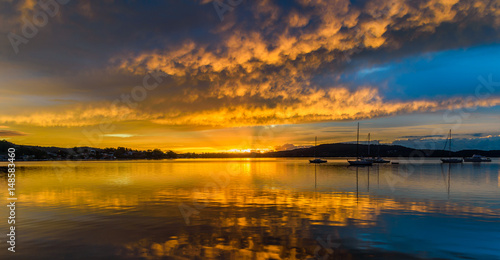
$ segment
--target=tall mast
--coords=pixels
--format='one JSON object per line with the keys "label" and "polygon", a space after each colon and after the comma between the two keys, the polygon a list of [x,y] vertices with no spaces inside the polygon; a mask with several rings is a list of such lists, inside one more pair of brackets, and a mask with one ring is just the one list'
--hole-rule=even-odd
{"label": "tall mast", "polygon": [[378,140],[377,145],[377,156],[380,157],[380,140]]}
{"label": "tall mast", "polygon": [[357,132],[357,142],[356,149],[357,159],[359,159],[359,123],[358,121]]}
{"label": "tall mast", "polygon": [[315,136],[315,140],[314,155],[315,159],[316,158],[316,154],[317,144],[317,136]]}
{"label": "tall mast", "polygon": [[370,132],[368,135],[368,157],[370,157],[370,144],[371,146],[370,137]]}
{"label": "tall mast", "polygon": [[451,159],[451,147],[452,137],[451,130],[450,128],[449,135],[449,156]]}

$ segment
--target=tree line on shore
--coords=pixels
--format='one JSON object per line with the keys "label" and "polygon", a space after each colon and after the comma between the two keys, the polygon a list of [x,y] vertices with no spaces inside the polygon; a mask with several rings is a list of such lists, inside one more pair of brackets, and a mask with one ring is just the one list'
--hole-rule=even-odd
{"label": "tree line on shore", "polygon": [[[0,140],[0,159],[7,159],[7,150],[11,147],[16,148],[16,158],[20,160],[106,160],[159,159],[192,158],[242,158],[289,157],[352,157],[357,155],[357,149],[355,144],[347,144],[343,143],[333,144],[324,144],[313,147],[283,151],[279,151],[260,153],[256,152],[244,153],[176,153],[170,150],[163,151],[159,149],[141,150],[127,148],[123,147],[109,148],[76,147],[72,148],[47,147],[20,145],[16,145],[5,140]],[[479,150],[466,150],[450,152],[443,150],[415,149],[397,145],[378,145],[376,150],[370,153],[370,148],[366,145],[359,145],[360,156],[405,157],[468,157],[474,154],[479,154],[490,157],[500,157],[500,150],[483,151]]]}
{"label": "tree line on shore", "polygon": [[178,157],[178,154],[170,150],[166,151],[163,151],[159,149],[139,150],[122,147],[112,148],[104,148],[104,149],[88,147],[75,147],[71,148],[49,147],[32,146],[20,145],[16,145],[5,140],[0,140],[0,158],[7,157],[7,150],[13,146],[16,150],[16,158],[22,160],[52,160],[56,159],[63,160],[93,160],[134,159],[173,159]]}

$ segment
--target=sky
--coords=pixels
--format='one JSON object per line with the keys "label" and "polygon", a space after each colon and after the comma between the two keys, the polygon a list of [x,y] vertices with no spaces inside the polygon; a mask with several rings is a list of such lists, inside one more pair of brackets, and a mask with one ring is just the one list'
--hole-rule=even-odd
{"label": "sky", "polygon": [[138,149],[157,148],[179,152],[259,151],[288,149],[313,145],[315,135],[320,143],[348,142],[356,139],[356,124],[360,122],[360,140],[367,140],[369,134],[377,142],[415,147],[441,147],[451,128],[454,140],[453,149],[500,149],[500,2],[493,0],[331,0],[265,0],[129,1],[13,0],[0,0],[0,120],[0,138],[19,144],[70,147],[78,146],[109,147],[123,146]]}

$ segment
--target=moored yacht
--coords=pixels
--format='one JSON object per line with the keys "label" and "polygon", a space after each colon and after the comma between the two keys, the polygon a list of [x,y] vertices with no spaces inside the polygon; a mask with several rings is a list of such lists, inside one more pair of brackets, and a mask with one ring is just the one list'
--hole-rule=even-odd
{"label": "moored yacht", "polygon": [[467,162],[491,162],[491,159],[487,157],[479,155],[474,154],[472,157],[468,157],[464,158],[464,161]]}
{"label": "moored yacht", "polygon": [[356,160],[352,161],[348,161],[350,165],[355,166],[369,166],[373,164],[373,162],[365,159],[363,158],[357,158]]}
{"label": "moored yacht", "polygon": [[390,163],[390,161],[388,160],[386,160],[382,158],[379,156],[376,158],[372,158],[373,163]]}
{"label": "moored yacht", "polygon": [[317,159],[310,160],[309,159],[310,163],[314,163],[318,164],[321,163],[325,163],[328,161],[326,160],[322,160],[324,159],[315,158]]}
{"label": "moored yacht", "polygon": [[328,160],[319,159],[321,158],[316,158],[317,141],[317,137],[315,137],[315,141],[314,154],[315,159],[311,160],[308,161],[311,163],[318,164],[322,163],[326,163],[327,161]]}
{"label": "moored yacht", "polygon": [[356,150],[357,156],[356,160],[348,160],[348,163],[353,166],[369,166],[373,164],[373,162],[359,156],[359,122],[358,124],[357,133],[357,137]]}
{"label": "moored yacht", "polygon": [[[378,156],[376,157],[374,156],[370,158],[363,158],[366,160],[373,163],[390,163],[390,161],[383,159],[380,155],[380,144],[377,145],[378,151]],[[368,156],[370,156],[370,145],[371,147],[370,132],[368,135]]]}
{"label": "moored yacht", "polygon": [[461,158],[443,158],[441,159],[442,163],[462,163],[463,161],[463,159]]}
{"label": "moored yacht", "polygon": [[463,159],[461,158],[451,158],[451,143],[452,139],[451,130],[450,128],[449,135],[445,144],[445,149],[446,147],[446,146],[449,142],[449,150],[448,148],[449,154],[449,158],[443,158],[441,159],[442,163],[462,163],[463,161]]}

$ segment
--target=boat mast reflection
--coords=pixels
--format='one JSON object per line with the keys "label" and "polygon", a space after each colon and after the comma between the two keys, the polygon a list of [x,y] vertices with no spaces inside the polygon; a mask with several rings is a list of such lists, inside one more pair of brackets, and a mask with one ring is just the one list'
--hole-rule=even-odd
{"label": "boat mast reflection", "polygon": [[359,167],[356,167],[356,200],[358,205],[359,203],[359,189],[358,182],[359,184],[358,175]]}
{"label": "boat mast reflection", "polygon": [[369,193],[370,187],[370,168],[368,168],[368,174],[366,175],[368,175],[367,190]]}
{"label": "boat mast reflection", "polygon": [[315,191],[316,193],[317,185],[317,164],[314,165],[315,173]]}
{"label": "boat mast reflection", "polygon": [[449,201],[450,197],[451,179],[451,164],[448,164],[447,176],[445,176],[444,172],[444,168],[442,164],[441,167],[441,171],[443,178],[443,180],[447,189],[447,198]]}

